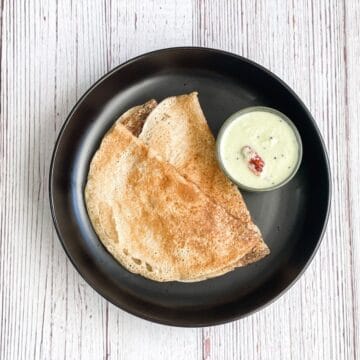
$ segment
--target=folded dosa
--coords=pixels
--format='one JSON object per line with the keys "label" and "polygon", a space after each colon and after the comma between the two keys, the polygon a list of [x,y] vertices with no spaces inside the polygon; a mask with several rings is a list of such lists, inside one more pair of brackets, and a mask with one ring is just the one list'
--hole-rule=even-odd
{"label": "folded dosa", "polygon": [[[154,105],[154,99],[143,105],[149,114],[145,121],[136,121],[136,111],[139,111],[140,107],[134,108],[133,117],[133,122],[137,124],[137,132],[132,132],[153,149],[166,161],[175,166],[178,171],[186,178],[194,183],[207,195],[224,208],[231,214],[250,226],[253,226],[254,230],[260,233],[256,226],[252,221],[246,205],[237,187],[224,175],[217,162],[215,150],[215,140],[208,125],[198,100],[198,94],[194,92],[187,95],[176,96],[167,98],[156,106],[148,107],[149,102]],[[245,265],[260,259],[269,253],[269,249],[260,236],[250,252],[244,257],[239,265]],[[117,121],[131,130],[127,125],[127,118],[126,113]]]}
{"label": "folded dosa", "polygon": [[146,102],[145,104],[136,106],[131,108],[127,111],[119,118],[115,124],[115,127],[117,124],[121,124],[127,128],[133,135],[137,136],[141,133],[144,124],[148,116],[151,112],[157,105],[157,101],[153,99]]}
{"label": "folded dosa", "polygon": [[95,230],[105,247],[122,265],[130,271],[158,281],[194,281],[220,275],[238,266],[245,264],[247,256],[251,255],[258,243],[262,241],[259,233],[251,221],[245,221],[230,214],[228,210],[206,194],[196,183],[185,178],[175,167],[165,160],[154,150],[136,137],[118,122],[108,132],[103,139],[100,147],[92,159],[85,191],[85,200],[89,216]]}

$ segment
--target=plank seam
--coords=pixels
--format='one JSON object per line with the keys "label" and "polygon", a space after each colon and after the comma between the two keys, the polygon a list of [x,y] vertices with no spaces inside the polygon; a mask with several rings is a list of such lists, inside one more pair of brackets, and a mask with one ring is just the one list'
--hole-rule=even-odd
{"label": "plank seam", "polygon": [[[352,308],[352,318],[353,334],[352,338],[354,355],[354,359],[357,359],[356,336],[356,322],[355,318],[356,314],[355,303],[355,281],[354,268],[353,241],[352,211],[351,202],[351,187],[350,176],[346,176],[346,192],[347,208],[349,232],[349,242],[350,260],[351,286]],[[345,133],[347,146],[346,147],[346,168],[349,173],[350,167],[350,157],[349,140],[350,136],[349,111],[349,102],[348,95],[349,97],[348,80],[349,74],[347,54],[347,25],[346,4],[345,0],[343,2],[343,26],[344,46],[343,50],[344,64],[345,75],[344,86],[345,108]]]}

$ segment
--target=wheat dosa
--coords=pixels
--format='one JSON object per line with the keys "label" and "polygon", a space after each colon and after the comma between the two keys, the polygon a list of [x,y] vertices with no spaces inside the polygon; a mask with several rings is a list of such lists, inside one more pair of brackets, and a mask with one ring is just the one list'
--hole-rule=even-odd
{"label": "wheat dosa", "polygon": [[121,115],[119,119],[115,123],[114,125],[121,124],[127,128],[134,136],[139,136],[143,128],[143,126],[148,116],[151,112],[157,105],[156,100],[152,99],[145,103],[131,108]]}
{"label": "wheat dosa", "polygon": [[107,250],[128,270],[157,281],[194,281],[220,275],[242,264],[243,260],[261,240],[261,236],[250,221],[245,222],[229,213],[226,209],[204,193],[194,182],[188,180],[172,165],[161,158],[158,153],[134,136],[122,124],[118,123],[104,136],[100,147],[92,159],[85,191],[85,200],[89,216],[95,230]]}
{"label": "wheat dosa", "polygon": [[[164,160],[172,164],[185,177],[196,184],[202,191],[227,210],[231,214],[250,226],[260,233],[257,227],[253,223],[244,200],[237,187],[224,175],[217,162],[215,151],[215,140],[208,125],[198,100],[198,94],[194,92],[187,95],[176,96],[167,98],[155,107],[152,107],[147,118],[138,125],[136,134],[150,147],[158,152]],[[238,265],[245,265],[257,261],[269,253],[269,249],[260,236],[259,241],[255,244],[251,252],[244,257]],[[118,121],[126,126],[126,117],[122,116]]]}

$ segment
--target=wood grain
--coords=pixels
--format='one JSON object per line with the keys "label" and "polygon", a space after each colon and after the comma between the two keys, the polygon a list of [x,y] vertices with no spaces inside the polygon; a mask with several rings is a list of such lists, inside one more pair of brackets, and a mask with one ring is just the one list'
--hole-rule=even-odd
{"label": "wood grain", "polygon": [[360,236],[360,208],[359,210],[360,199],[358,170],[356,165],[360,163],[360,148],[359,144],[360,126],[360,105],[359,101],[360,87],[360,70],[359,66],[360,52],[360,5],[356,2],[347,2],[345,10],[344,19],[345,29],[344,33],[345,39],[344,53],[346,84],[345,93],[346,113],[341,116],[345,116],[346,126],[346,131],[345,135],[348,146],[348,150],[346,162],[347,170],[347,185],[348,191],[347,195],[349,218],[350,240],[350,264],[352,272],[353,324],[353,339],[356,359],[360,356],[360,287],[359,279],[360,269],[360,246],[359,242]]}
{"label": "wood grain", "polygon": [[[360,48],[360,3],[356,0],[333,0],[213,1],[209,0],[141,1],[2,0],[1,5],[0,80],[0,302],[0,359],[327,359],[355,359],[359,357],[360,335],[360,284],[358,278],[360,272],[359,173],[357,166],[360,162],[359,138]],[[291,290],[269,307],[245,319],[221,326],[199,329],[182,329],[157,325],[135,318],[109,304],[90,288],[69,263],[53,229],[48,202],[48,170],[55,139],[68,113],[79,97],[95,80],[118,64],[136,55],[159,48],[191,44],[220,48],[246,56],[269,68],[287,82],[300,95],[315,117],[328,149],[332,168],[333,190],[332,210],[327,231],[319,251],[304,275]]]}

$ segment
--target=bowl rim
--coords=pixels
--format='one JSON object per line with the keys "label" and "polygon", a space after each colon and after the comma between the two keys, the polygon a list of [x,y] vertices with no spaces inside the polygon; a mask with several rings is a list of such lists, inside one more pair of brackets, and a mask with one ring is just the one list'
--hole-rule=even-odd
{"label": "bowl rim", "polygon": [[[242,109],[234,113],[227,118],[222,125],[218,133],[216,141],[216,157],[219,165],[221,169],[227,177],[241,189],[251,192],[265,192],[274,190],[278,189],[283,186],[290,182],[294,177],[299,169],[302,161],[303,153],[303,147],[301,137],[297,128],[293,122],[283,113],[276,109],[270,107],[264,106],[251,106]],[[259,188],[248,186],[243,184],[234,177],[233,177],[224,164],[223,158],[221,152],[221,144],[225,133],[229,126],[240,117],[246,114],[254,112],[261,112],[267,112],[278,116],[288,124],[292,129],[295,135],[298,145],[298,157],[297,162],[294,168],[290,174],[284,180],[279,183],[272,186],[267,187],[263,188]]]}

